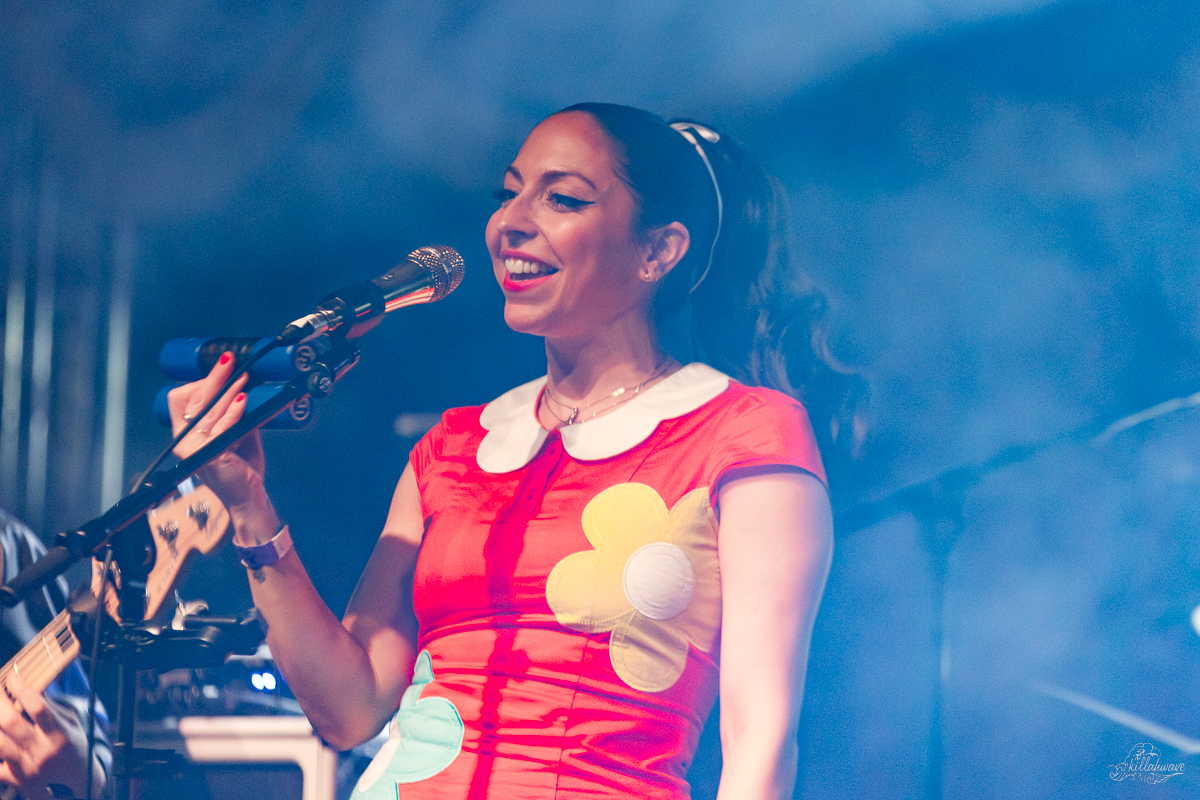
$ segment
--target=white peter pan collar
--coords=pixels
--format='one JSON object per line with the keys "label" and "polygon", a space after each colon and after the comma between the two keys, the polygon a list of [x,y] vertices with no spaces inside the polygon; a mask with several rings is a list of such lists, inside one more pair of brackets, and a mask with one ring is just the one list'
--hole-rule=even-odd
{"label": "white peter pan collar", "polygon": [[[575,459],[586,461],[600,460],[618,455],[645,441],[662,421],[679,417],[698,408],[725,391],[731,381],[728,376],[702,363],[694,361],[610,412],[596,418],[560,429],[564,448]],[[547,379],[543,376],[504,393],[483,408],[480,418],[480,425],[488,432],[477,450],[477,464],[486,472],[499,474],[517,470],[529,463],[542,447],[549,433],[538,423],[535,406]]]}

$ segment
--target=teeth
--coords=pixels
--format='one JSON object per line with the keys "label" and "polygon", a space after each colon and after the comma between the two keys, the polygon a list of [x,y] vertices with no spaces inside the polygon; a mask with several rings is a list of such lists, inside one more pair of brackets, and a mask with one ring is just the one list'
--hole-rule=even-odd
{"label": "teeth", "polygon": [[505,267],[510,274],[533,274],[541,272],[548,274],[555,271],[553,268],[538,263],[515,258],[509,258],[504,260]]}

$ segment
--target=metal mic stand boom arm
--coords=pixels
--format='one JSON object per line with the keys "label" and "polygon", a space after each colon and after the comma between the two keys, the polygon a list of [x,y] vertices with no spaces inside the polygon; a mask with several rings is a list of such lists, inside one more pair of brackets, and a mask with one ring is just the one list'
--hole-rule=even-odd
{"label": "metal mic stand boom arm", "polygon": [[[0,589],[0,604],[10,607],[87,555],[96,555],[111,546],[123,579],[120,595],[122,633],[133,642],[144,615],[144,580],[152,567],[155,553],[145,513],[176,490],[176,486],[251,431],[255,430],[305,395],[322,398],[328,395],[336,381],[358,362],[359,352],[343,339],[315,361],[311,370],[294,378],[279,392],[171,469],[151,474],[138,488],[99,517],[71,532],[58,533],[56,545],[44,556]],[[118,732],[112,746],[113,760],[114,797],[123,800],[132,796],[132,779],[143,764],[170,767],[177,759],[162,760],[162,754],[133,748],[135,720],[137,659],[137,647],[117,647],[126,657],[118,662]]]}
{"label": "metal mic stand boom arm", "polygon": [[54,546],[40,559],[0,588],[0,606],[11,607],[20,602],[32,591],[44,585],[85,556],[101,554],[116,535],[175,491],[180,483],[251,431],[260,427],[305,395],[321,399],[329,394],[335,382],[358,362],[358,350],[344,340],[314,361],[312,369],[294,378],[277,393],[249,412],[229,429],[206,444],[172,468],[153,473],[131,493],[124,497],[103,514],[74,530],[57,534]]}

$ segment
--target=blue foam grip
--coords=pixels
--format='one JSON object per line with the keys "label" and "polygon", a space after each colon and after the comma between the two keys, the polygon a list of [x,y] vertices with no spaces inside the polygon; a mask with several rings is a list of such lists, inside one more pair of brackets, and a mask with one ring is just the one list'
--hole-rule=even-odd
{"label": "blue foam grip", "polygon": [[[306,427],[312,418],[312,399],[306,396],[277,415],[263,427],[269,429],[297,429]],[[259,384],[248,391],[247,409],[252,410],[282,390],[282,383]],[[170,390],[182,384],[178,383],[162,387],[155,397],[153,407],[155,416],[161,424],[170,427],[170,419],[167,395]]]}
{"label": "blue foam grip", "polygon": [[[208,374],[224,352],[232,352],[240,361],[270,344],[274,337],[250,338],[228,337],[186,337],[172,339],[165,343],[160,350],[160,366],[169,379],[184,382],[197,380]],[[269,351],[250,369],[252,381],[260,383],[290,381],[298,372],[294,365],[294,345]]]}

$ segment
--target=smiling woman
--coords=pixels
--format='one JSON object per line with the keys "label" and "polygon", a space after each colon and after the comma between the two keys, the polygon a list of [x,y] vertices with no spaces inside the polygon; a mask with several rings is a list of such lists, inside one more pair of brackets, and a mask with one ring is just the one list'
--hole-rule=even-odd
{"label": "smiling woman", "polygon": [[[796,738],[810,634],[832,554],[831,519],[818,437],[832,443],[854,429],[853,378],[831,367],[820,338],[820,294],[788,263],[785,217],[776,184],[729,139],[695,122],[670,125],[646,111],[591,103],[552,115],[531,133],[505,174],[485,236],[511,328],[545,338],[547,373],[481,407],[452,409],[415,447],[397,485],[387,522],[342,623],[316,594],[262,488],[262,450],[252,436],[204,477],[229,505],[240,546],[274,555],[250,560],[254,600],[269,621],[269,642],[282,672],[316,728],[333,746],[348,748],[374,735],[390,719],[390,740],[358,783],[356,798],[688,797],[686,775],[704,722],[720,693],[724,765],[721,798],[790,798],[796,771]],[[659,321],[690,307],[699,361],[681,365],[659,344]],[[171,393],[172,417],[178,431],[234,369],[227,361],[202,381]],[[246,403],[237,383],[181,446],[185,453],[239,418]]]}
{"label": "smiling woman", "polygon": [[[502,204],[488,223],[486,237],[496,275],[505,292],[505,322],[515,330],[562,342],[618,336],[652,342],[648,308],[655,292],[653,279],[669,270],[687,248],[687,231],[680,226],[643,234],[634,223],[638,205],[630,189],[622,180],[610,138],[593,116],[579,111],[554,115],[533,131],[505,175],[504,188],[497,194]],[[669,263],[659,258],[663,244],[675,249],[666,253]]]}

